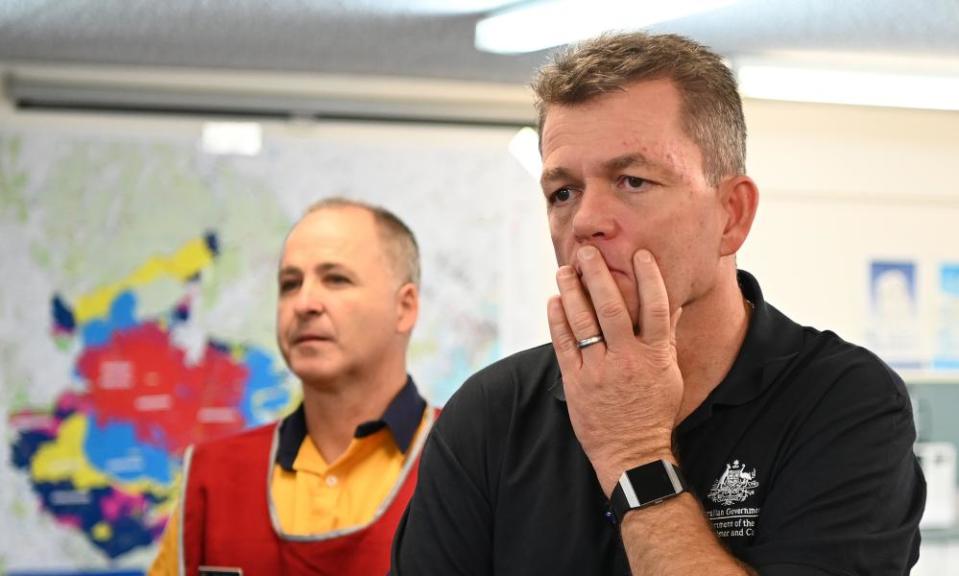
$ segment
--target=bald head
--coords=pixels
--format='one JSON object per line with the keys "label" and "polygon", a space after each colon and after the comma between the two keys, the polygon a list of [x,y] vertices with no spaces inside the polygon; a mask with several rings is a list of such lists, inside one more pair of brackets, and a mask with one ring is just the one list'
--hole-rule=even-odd
{"label": "bald head", "polygon": [[411,283],[419,287],[421,274],[418,243],[411,229],[395,214],[385,208],[360,201],[337,197],[331,197],[319,201],[309,206],[305,212],[303,218],[313,213],[325,210],[350,209],[365,211],[372,216],[384,248],[384,253],[400,283]]}

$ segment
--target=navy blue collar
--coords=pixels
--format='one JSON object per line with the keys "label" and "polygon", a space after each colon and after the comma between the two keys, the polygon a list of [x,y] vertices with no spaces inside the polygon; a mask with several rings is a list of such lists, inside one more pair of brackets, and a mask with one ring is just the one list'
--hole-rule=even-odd
{"label": "navy blue collar", "polygon": [[[360,438],[371,435],[384,427],[388,428],[393,435],[394,441],[401,452],[406,453],[420,424],[427,402],[420,396],[413,380],[408,375],[406,384],[393,399],[380,419],[364,422],[357,427],[353,437]],[[300,447],[307,434],[307,428],[303,403],[281,422],[279,433],[279,444],[276,457],[276,463],[286,470],[291,472]]]}

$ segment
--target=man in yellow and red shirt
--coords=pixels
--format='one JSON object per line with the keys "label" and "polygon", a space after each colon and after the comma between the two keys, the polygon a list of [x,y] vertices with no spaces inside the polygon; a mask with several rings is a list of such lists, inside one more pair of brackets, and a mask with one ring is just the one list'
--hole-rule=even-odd
{"label": "man in yellow and red shirt", "polygon": [[303,404],[283,421],[190,449],[185,459],[184,484],[178,512],[167,527],[150,575],[197,574],[370,574],[387,572],[391,537],[413,489],[421,447],[435,417],[406,371],[406,351],[418,315],[419,255],[414,235],[404,223],[385,209],[350,200],[328,199],[313,205],[286,238],[278,277],[277,340],[284,359],[303,384]]}

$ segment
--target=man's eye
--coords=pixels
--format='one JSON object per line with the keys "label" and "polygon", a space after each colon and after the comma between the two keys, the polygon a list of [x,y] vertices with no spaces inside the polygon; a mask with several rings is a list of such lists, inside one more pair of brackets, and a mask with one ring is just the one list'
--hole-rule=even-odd
{"label": "man's eye", "polygon": [[552,204],[562,203],[566,202],[571,199],[572,195],[572,191],[568,187],[564,187],[555,191],[549,198],[549,203]]}
{"label": "man's eye", "polygon": [[294,280],[285,280],[280,282],[279,287],[281,293],[289,292],[289,291],[293,290],[298,286],[299,282]]}
{"label": "man's eye", "polygon": [[350,279],[345,276],[336,274],[326,275],[325,279],[328,283],[335,284],[347,284],[351,283]]}
{"label": "man's eye", "polygon": [[621,179],[621,183],[626,187],[635,189],[642,188],[648,181],[644,178],[632,176],[622,176]]}

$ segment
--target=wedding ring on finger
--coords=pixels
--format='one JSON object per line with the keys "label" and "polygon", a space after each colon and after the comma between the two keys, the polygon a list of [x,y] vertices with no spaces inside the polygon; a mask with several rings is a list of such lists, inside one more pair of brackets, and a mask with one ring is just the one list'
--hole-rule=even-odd
{"label": "wedding ring on finger", "polygon": [[579,349],[583,349],[593,345],[604,341],[602,334],[599,334],[577,341],[577,346]]}

